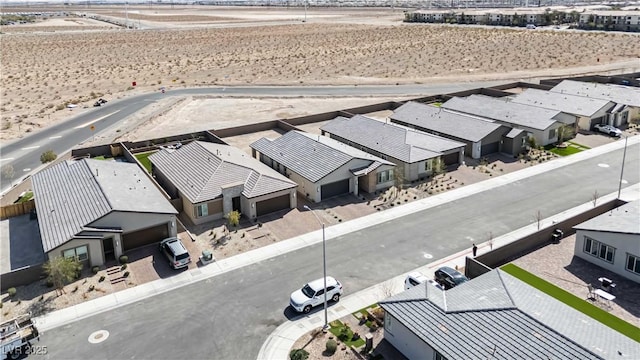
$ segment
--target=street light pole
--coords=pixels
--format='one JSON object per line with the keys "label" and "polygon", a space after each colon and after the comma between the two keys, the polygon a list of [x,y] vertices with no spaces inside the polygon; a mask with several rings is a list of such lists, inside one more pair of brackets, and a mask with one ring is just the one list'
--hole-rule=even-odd
{"label": "street light pole", "polygon": [[621,190],[623,178],[624,164],[625,164],[626,152],[627,146],[628,136],[625,136],[625,144],[623,154],[622,164],[619,182],[618,194],[617,198],[620,199],[621,194]]}
{"label": "street light pole", "polygon": [[326,280],[327,276],[326,271],[326,244],[325,229],[325,225],[316,214],[309,206],[305,205],[303,207],[307,210],[312,212],[315,217],[322,227],[322,246],[323,252],[322,250],[323,264],[323,278],[324,294],[323,292],[324,300],[324,321],[323,332],[327,331],[329,327],[328,325],[327,304],[327,287]]}

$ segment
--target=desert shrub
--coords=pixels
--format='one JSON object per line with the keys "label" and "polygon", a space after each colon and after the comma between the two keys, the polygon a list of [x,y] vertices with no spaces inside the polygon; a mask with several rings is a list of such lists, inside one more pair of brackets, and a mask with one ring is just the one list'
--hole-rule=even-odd
{"label": "desert shrub", "polygon": [[123,270],[127,269],[127,264],[126,263],[121,266],[121,270]]}
{"label": "desert shrub", "polygon": [[100,266],[93,266],[92,268],[92,272],[93,274],[97,274],[98,273],[100,268],[98,267]]}
{"label": "desert shrub", "polygon": [[57,154],[51,150],[47,150],[41,154],[40,159],[41,163],[47,163],[53,161],[57,158]]}
{"label": "desert shrub", "polygon": [[293,360],[307,360],[309,356],[309,354],[306,350],[302,349],[295,349],[290,352],[290,359]]}
{"label": "desert shrub", "polygon": [[329,355],[333,355],[337,349],[337,342],[333,339],[328,339],[326,343],[326,351]]}
{"label": "desert shrub", "polygon": [[124,255],[121,255],[119,258],[119,262],[122,264],[126,264],[128,261],[128,256]]}
{"label": "desert shrub", "polygon": [[17,292],[16,288],[12,287],[8,289],[7,292],[10,297],[14,297],[15,296]]}
{"label": "desert shrub", "polygon": [[126,278],[131,274],[127,271],[125,273],[124,271],[123,277]]}
{"label": "desert shrub", "polygon": [[99,282],[103,282],[105,280],[105,276],[101,276],[99,279]]}

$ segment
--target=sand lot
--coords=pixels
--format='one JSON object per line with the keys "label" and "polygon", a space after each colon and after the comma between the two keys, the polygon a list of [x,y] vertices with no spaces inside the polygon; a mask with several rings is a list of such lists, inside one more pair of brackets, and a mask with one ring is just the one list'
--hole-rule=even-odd
{"label": "sand lot", "polygon": [[[307,22],[303,22],[303,9],[176,7],[129,6],[126,18],[142,30],[126,30],[108,23],[87,18],[53,18],[34,24],[23,24],[0,27],[2,33],[0,113],[2,118],[0,140],[18,138],[74,114],[64,110],[67,104],[90,106],[99,97],[111,99],[145,91],[156,91],[160,87],[225,86],[255,84],[307,85],[312,84],[390,84],[497,79],[511,79],[640,68],[638,34],[533,30],[452,26],[402,23],[402,11],[387,9],[309,9]],[[105,18],[126,21],[123,8],[93,6],[77,10]]]}

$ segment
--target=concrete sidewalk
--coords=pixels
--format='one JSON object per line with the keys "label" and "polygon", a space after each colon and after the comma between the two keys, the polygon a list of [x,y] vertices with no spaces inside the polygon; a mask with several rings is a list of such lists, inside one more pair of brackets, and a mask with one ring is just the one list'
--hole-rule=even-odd
{"label": "concrete sidewalk", "polygon": [[[322,241],[322,229],[215,262],[206,266],[190,270],[168,278],[160,279],[44,315],[34,320],[41,331],[47,331],[74,321],[78,320],[197,282],[238,268],[290,252]],[[325,228],[325,236],[327,241],[346,234],[430,208],[493,188],[517,181],[527,177],[580,161],[614,150],[624,148],[624,140],[616,142],[570,156],[473,184],[350,221]],[[280,326],[265,342],[260,353],[260,359],[287,359],[290,347],[297,338],[318,325],[318,321],[314,315],[294,322],[288,322]],[[339,318],[356,310],[381,300],[383,284],[380,284],[355,294],[344,296],[339,305],[332,307],[330,314],[332,319]],[[446,264],[453,267],[464,266],[464,256],[471,252],[465,251],[434,262],[418,270],[432,276],[432,269]],[[537,230],[532,225],[493,240],[493,245],[497,247]],[[571,216],[585,207],[592,206],[591,202],[545,220],[543,224]],[[623,190],[623,199],[638,199],[638,185]],[[640,136],[629,137],[628,146],[640,143]],[[396,284],[402,284],[404,274],[389,280]],[[478,244],[480,253],[489,245]],[[605,196],[600,199],[614,198],[618,193]]]}

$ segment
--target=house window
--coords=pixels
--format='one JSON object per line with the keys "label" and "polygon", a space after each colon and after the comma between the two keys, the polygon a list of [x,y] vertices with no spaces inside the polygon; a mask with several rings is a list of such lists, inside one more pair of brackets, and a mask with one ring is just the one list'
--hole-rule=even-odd
{"label": "house window", "polygon": [[627,262],[626,269],[638,275],[640,275],[640,257],[631,254],[627,254]]}
{"label": "house window", "polygon": [[433,167],[433,159],[428,159],[425,163],[425,170],[428,172],[432,171]]}
{"label": "house window", "polygon": [[64,258],[67,258],[76,259],[79,261],[84,261],[88,260],[88,249],[86,245],[82,246],[71,249],[64,250],[63,253]]}
{"label": "house window", "polygon": [[384,328],[385,332],[392,334],[393,327],[392,322],[392,317],[386,314],[385,313],[384,320]]}
{"label": "house window", "polygon": [[393,171],[391,168],[390,170],[379,172],[377,176],[377,182],[378,184],[387,182],[393,179]]}
{"label": "house window", "polygon": [[610,263],[613,263],[615,252],[615,248],[585,236],[584,252],[596,257],[600,258]]}
{"label": "house window", "polygon": [[549,131],[549,135],[548,139],[554,139],[556,136],[557,131],[556,129],[552,129]]}
{"label": "house window", "polygon": [[434,353],[434,360],[447,360],[446,357],[445,357],[436,351]]}
{"label": "house window", "polygon": [[196,218],[204,217],[208,216],[208,204],[206,203],[202,204],[200,204],[195,206],[195,214]]}

